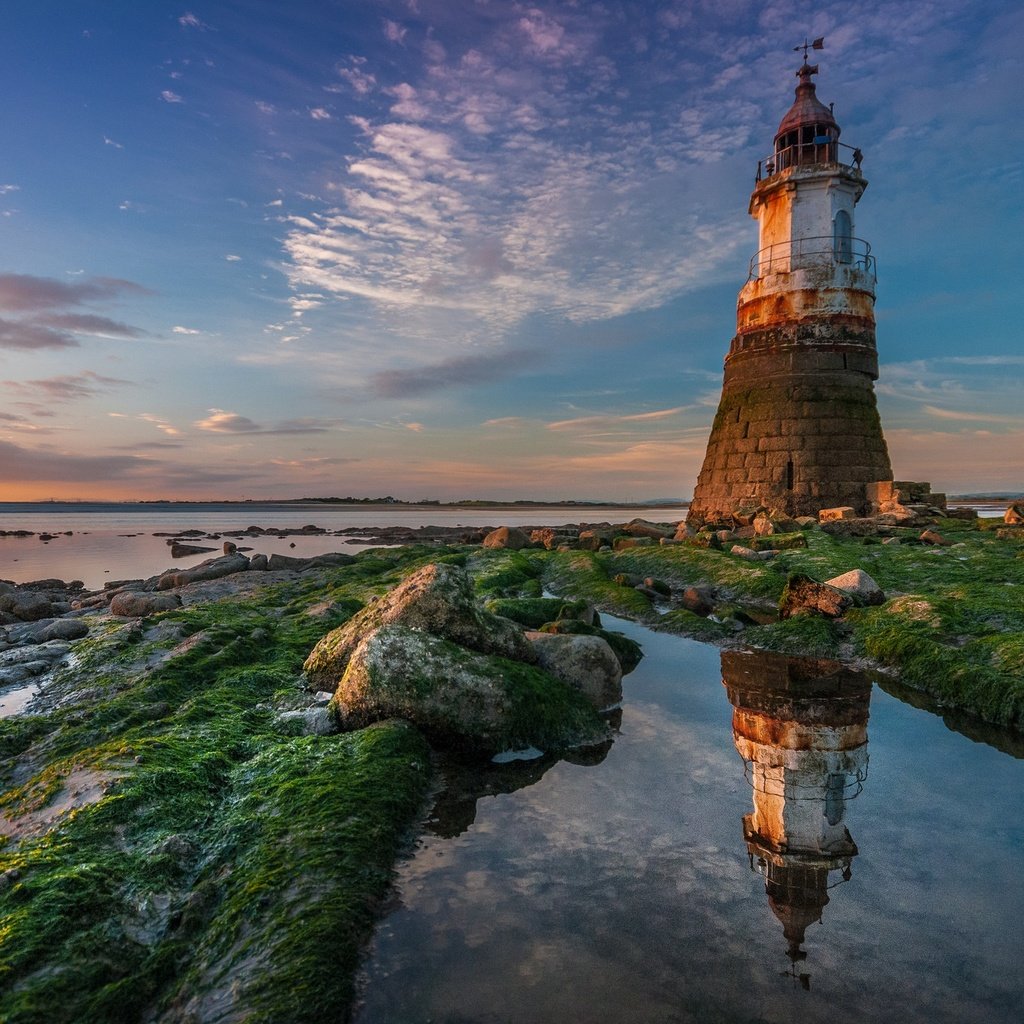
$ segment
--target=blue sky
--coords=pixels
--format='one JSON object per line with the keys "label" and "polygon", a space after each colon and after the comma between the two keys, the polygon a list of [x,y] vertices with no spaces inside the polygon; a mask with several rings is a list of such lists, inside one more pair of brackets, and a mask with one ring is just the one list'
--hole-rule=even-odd
{"label": "blue sky", "polygon": [[515,3],[502,0],[242,0],[187,4],[125,0],[12,0],[4,9],[0,167],[0,470],[4,497],[262,497],[314,495],[643,499],[691,494],[718,398],[736,303],[758,235],[746,211],[755,170],[792,98],[798,41],[825,35],[817,85],[850,142],[862,148],[868,186],[854,228],[878,256],[879,403],[896,475],[950,491],[1024,488],[1021,303],[1024,10],[1012,2],[640,2]]}

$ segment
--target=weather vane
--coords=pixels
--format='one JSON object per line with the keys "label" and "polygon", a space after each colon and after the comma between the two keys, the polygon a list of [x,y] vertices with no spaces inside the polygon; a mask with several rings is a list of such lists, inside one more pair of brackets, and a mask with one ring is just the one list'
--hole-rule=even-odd
{"label": "weather vane", "polygon": [[807,62],[808,49],[821,50],[824,48],[824,37],[819,37],[810,42],[805,38],[804,43],[794,47],[794,53],[803,50],[804,62]]}

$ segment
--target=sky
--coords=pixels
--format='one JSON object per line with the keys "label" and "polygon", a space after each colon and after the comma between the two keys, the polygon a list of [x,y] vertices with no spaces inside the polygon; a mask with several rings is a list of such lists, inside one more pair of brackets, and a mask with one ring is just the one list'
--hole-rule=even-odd
{"label": "sky", "polygon": [[9,0],[0,47],[0,500],[339,497],[647,500],[691,496],[721,389],[722,367],[758,229],[746,211],[756,169],[794,95],[798,42],[824,35],[817,86],[850,143],[862,149],[868,185],[853,228],[878,258],[876,317],[881,376],[875,388],[895,474],[948,492],[1024,490],[1024,347],[1022,335],[1024,7],[1000,0],[763,0],[603,0],[288,0]]}

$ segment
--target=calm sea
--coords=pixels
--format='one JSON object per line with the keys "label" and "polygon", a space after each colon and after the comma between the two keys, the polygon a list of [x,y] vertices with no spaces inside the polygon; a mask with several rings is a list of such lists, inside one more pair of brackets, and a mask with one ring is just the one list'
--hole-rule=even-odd
{"label": "calm sea", "polygon": [[[553,506],[489,509],[425,506],[369,506],[310,503],[154,503],[54,503],[0,503],[0,531],[29,530],[34,537],[0,537],[0,578],[18,583],[47,578],[83,581],[89,589],[98,589],[111,580],[149,577],[172,567],[186,568],[222,552],[221,541],[195,540],[216,550],[182,559],[171,559],[168,537],[153,534],[182,533],[191,529],[216,533],[243,530],[252,525],[264,528],[299,528],[310,524],[332,531],[353,527],[390,526],[446,526],[557,525],[582,522],[626,522],[636,517],[672,523],[685,517],[686,508]],[[315,535],[307,536],[246,538],[236,542],[256,553],[307,556],[334,551],[357,551],[366,548],[347,537]],[[52,534],[54,539],[41,540],[39,534]]]}

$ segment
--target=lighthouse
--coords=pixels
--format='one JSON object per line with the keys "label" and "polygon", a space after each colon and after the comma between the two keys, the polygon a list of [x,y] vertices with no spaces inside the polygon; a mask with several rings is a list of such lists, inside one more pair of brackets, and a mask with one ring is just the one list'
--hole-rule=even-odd
{"label": "lighthouse", "polygon": [[749,212],[758,222],[759,243],[737,302],[737,329],[725,361],[723,390],[688,517],[690,523],[728,523],[737,511],[764,508],[793,516],[818,514],[819,509],[846,505],[865,515],[891,493],[893,476],[875,399],[874,382],[878,376],[874,313],[876,264],[868,243],[856,235],[855,208],[867,188],[860,150],[840,141],[841,131],[831,108],[818,99],[813,78],[819,67],[807,63],[806,45],[793,103],[778,126],[771,155],[759,162]]}

